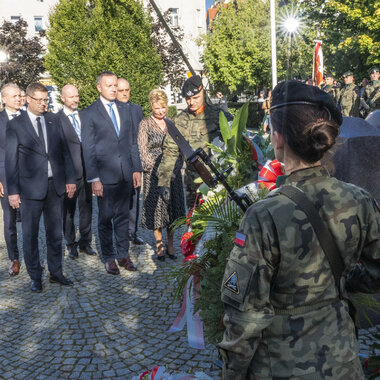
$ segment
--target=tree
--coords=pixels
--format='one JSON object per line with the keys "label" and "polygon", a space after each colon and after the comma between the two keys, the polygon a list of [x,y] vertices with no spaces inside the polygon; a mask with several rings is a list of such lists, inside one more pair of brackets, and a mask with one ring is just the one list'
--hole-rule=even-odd
{"label": "tree", "polygon": [[[271,55],[270,4],[269,0],[255,1],[247,0],[240,1],[220,6],[218,15],[213,24],[212,32],[203,38],[204,50],[202,59],[207,73],[215,88],[226,93],[255,92],[260,88],[271,85],[271,74],[272,68]],[[281,33],[280,28],[277,37],[277,65],[279,79],[286,79],[287,61],[292,58],[293,76],[299,76],[304,78],[312,74],[313,42],[308,28],[304,28],[303,32],[293,41],[292,54],[290,58],[289,40],[287,36]],[[283,6],[281,11],[285,12],[288,6]]]}
{"label": "tree", "polygon": [[40,36],[35,36],[31,38],[27,38],[27,22],[20,18],[15,24],[5,20],[0,28],[0,45],[9,55],[9,61],[4,67],[7,82],[14,82],[24,89],[32,82],[37,80],[40,75],[44,71],[42,55],[43,51],[43,47]]}
{"label": "tree", "polygon": [[325,64],[329,71],[334,72],[339,78],[346,70],[352,69],[358,79],[368,75],[368,69],[375,65],[380,65],[380,59],[379,53],[380,47],[380,0],[309,0],[301,4],[315,25],[319,28],[324,45]]}
{"label": "tree", "polygon": [[[177,48],[174,45],[172,41],[169,37],[162,23],[157,16],[153,18],[152,33],[152,39],[153,43],[161,57],[161,59],[163,66],[163,72],[164,74],[162,82],[163,86],[168,84],[173,88],[181,88],[184,81],[184,77],[185,67],[183,59]],[[179,27],[171,28],[171,29],[176,39],[177,39],[180,44],[184,35],[183,30]],[[169,10],[162,14],[169,26],[170,17],[169,16],[170,10]],[[151,14],[155,12],[150,4],[148,8]]]}
{"label": "tree", "polygon": [[161,77],[162,65],[160,57],[152,43],[150,19],[139,1],[129,0],[60,0],[50,15],[50,26],[47,32],[49,53],[45,56],[45,66],[50,72],[59,88],[68,83],[72,83],[78,87],[81,97],[81,107],[89,106],[98,96],[96,88],[96,78],[99,73],[106,70],[111,70],[121,77],[127,78],[131,86],[131,100],[143,106],[144,111],[148,111],[148,92],[161,83]]}

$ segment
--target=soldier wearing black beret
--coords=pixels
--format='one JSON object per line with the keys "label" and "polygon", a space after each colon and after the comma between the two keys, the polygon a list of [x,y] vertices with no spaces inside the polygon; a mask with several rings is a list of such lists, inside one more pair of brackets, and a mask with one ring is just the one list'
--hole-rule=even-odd
{"label": "soldier wearing black beret", "polygon": [[[177,128],[193,148],[195,150],[200,147],[209,152],[207,144],[212,142],[214,138],[220,135],[219,120],[219,108],[206,102],[204,87],[200,75],[194,75],[186,80],[182,88],[182,95],[185,99],[187,104],[187,108],[178,114],[173,120]],[[169,194],[170,180],[173,170],[179,156],[179,150],[172,138],[168,137],[164,140],[163,155],[158,174],[159,180],[158,185],[162,188],[160,193]],[[187,167],[185,174],[186,199],[188,208],[193,208],[196,194],[199,185],[193,182],[198,177],[198,173],[191,167]]]}
{"label": "soldier wearing black beret", "polygon": [[365,91],[365,95],[364,97],[365,101],[368,106],[368,113],[369,113],[377,109],[380,109],[380,92],[379,69],[378,67],[374,67],[370,69],[369,73],[371,81],[370,82],[366,87]]}
{"label": "soldier wearing black beret", "polygon": [[338,103],[341,110],[343,116],[348,116],[359,117],[359,110],[360,100],[359,91],[358,87],[354,84],[354,76],[352,71],[348,69],[343,75],[344,82],[346,86],[341,90]]}
{"label": "soldier wearing black beret", "polygon": [[273,91],[270,112],[271,139],[276,158],[284,165],[285,175],[280,177],[283,183],[265,197],[248,208],[235,235],[234,245],[227,262],[221,285],[221,298],[224,308],[223,322],[225,329],[223,340],[217,345],[223,360],[223,380],[301,379],[308,380],[354,380],[365,379],[358,355],[359,347],[355,334],[354,320],[350,317],[346,291],[370,293],[380,291],[380,212],[369,193],[359,187],[330,177],[320,160],[334,144],[338,135],[342,117],[330,96],[316,87],[308,86],[296,81],[287,81],[277,85]]}

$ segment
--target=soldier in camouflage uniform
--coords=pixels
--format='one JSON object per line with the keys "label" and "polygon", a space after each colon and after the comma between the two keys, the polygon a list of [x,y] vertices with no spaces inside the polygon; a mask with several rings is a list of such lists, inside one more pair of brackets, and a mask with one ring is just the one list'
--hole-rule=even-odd
{"label": "soldier in camouflage uniform", "polygon": [[342,75],[345,83],[345,87],[341,90],[339,98],[339,105],[343,116],[359,117],[359,110],[360,100],[359,91],[358,87],[354,84],[354,77],[352,71],[348,71]]}
{"label": "soldier in camouflage uniform", "polygon": [[[351,291],[375,292],[380,290],[380,211],[372,198],[365,190],[330,177],[325,169],[320,166],[321,156],[334,144],[343,118],[330,97],[317,88],[294,81],[288,81],[277,85],[273,92],[271,112],[271,136],[277,159],[285,163],[286,176],[278,177],[286,184],[298,187],[316,207],[335,240],[345,266],[345,270],[340,289],[336,286],[331,268],[310,221],[300,207],[288,198],[274,190],[267,198],[252,205],[245,214],[235,238],[235,246],[230,255],[226,268],[221,291],[225,311],[224,322],[226,329],[223,340],[218,346],[224,361],[223,378],[234,380],[252,379],[345,380],[360,380],[364,378],[358,355],[358,344],[353,321],[349,315],[347,302],[339,294],[346,294],[344,287],[346,281]],[[356,264],[360,258],[361,265]]]}
{"label": "soldier in camouflage uniform", "polygon": [[[219,115],[220,109],[205,102],[205,94],[200,76],[193,76],[186,80],[182,89],[182,95],[186,100],[189,107],[177,115],[173,120],[179,131],[189,143],[194,150],[201,147],[208,152],[207,143],[211,143],[214,138],[220,135],[219,122]],[[171,137],[167,136],[164,141],[162,160],[159,167],[158,178],[158,186],[168,189],[170,185],[170,179],[176,162],[179,157],[179,151],[178,147]],[[194,180],[199,177],[197,172],[191,167],[187,167],[184,180],[186,189],[186,201],[189,208],[193,207],[197,189],[200,185],[194,183]]]}
{"label": "soldier in camouflage uniform", "polygon": [[331,74],[327,74],[325,80],[325,86],[323,86],[322,90],[329,94],[331,96],[335,103],[338,103],[340,93],[338,88],[335,86],[334,85],[334,76]]}
{"label": "soldier in camouflage uniform", "polygon": [[369,75],[370,73],[371,82],[366,86],[365,93],[365,98],[364,96],[365,101],[368,106],[368,113],[369,113],[377,109],[380,109],[380,87],[379,74],[379,70],[376,66],[375,68],[371,69]]}

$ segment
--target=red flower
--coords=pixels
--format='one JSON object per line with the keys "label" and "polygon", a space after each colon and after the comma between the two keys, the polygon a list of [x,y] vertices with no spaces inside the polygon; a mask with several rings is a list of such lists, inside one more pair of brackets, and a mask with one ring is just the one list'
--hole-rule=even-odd
{"label": "red flower", "polygon": [[194,252],[196,245],[194,241],[193,240],[189,240],[193,237],[193,232],[186,232],[182,237],[180,246],[181,252],[185,257],[192,254]]}
{"label": "red flower", "polygon": [[197,256],[192,254],[188,255],[187,254],[183,260],[183,264],[184,263],[188,262],[197,258]]}
{"label": "red flower", "polygon": [[149,375],[149,371],[144,371],[146,372],[143,372],[140,376],[139,380],[141,380],[147,375]]}

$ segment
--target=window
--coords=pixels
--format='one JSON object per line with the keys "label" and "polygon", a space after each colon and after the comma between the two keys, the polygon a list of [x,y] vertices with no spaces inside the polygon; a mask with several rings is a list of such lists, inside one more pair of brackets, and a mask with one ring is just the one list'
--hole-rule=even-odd
{"label": "window", "polygon": [[200,9],[196,9],[196,21],[197,27],[202,27],[203,25],[202,18],[202,14]]}
{"label": "window", "polygon": [[169,12],[170,23],[172,27],[178,27],[179,23],[178,22],[178,8],[171,8],[170,7]]}
{"label": "window", "polygon": [[11,23],[13,24],[17,23],[20,19],[20,16],[11,16]]}
{"label": "window", "polygon": [[34,18],[35,32],[39,32],[39,31],[44,29],[43,24],[43,17],[41,16],[35,16]]}

